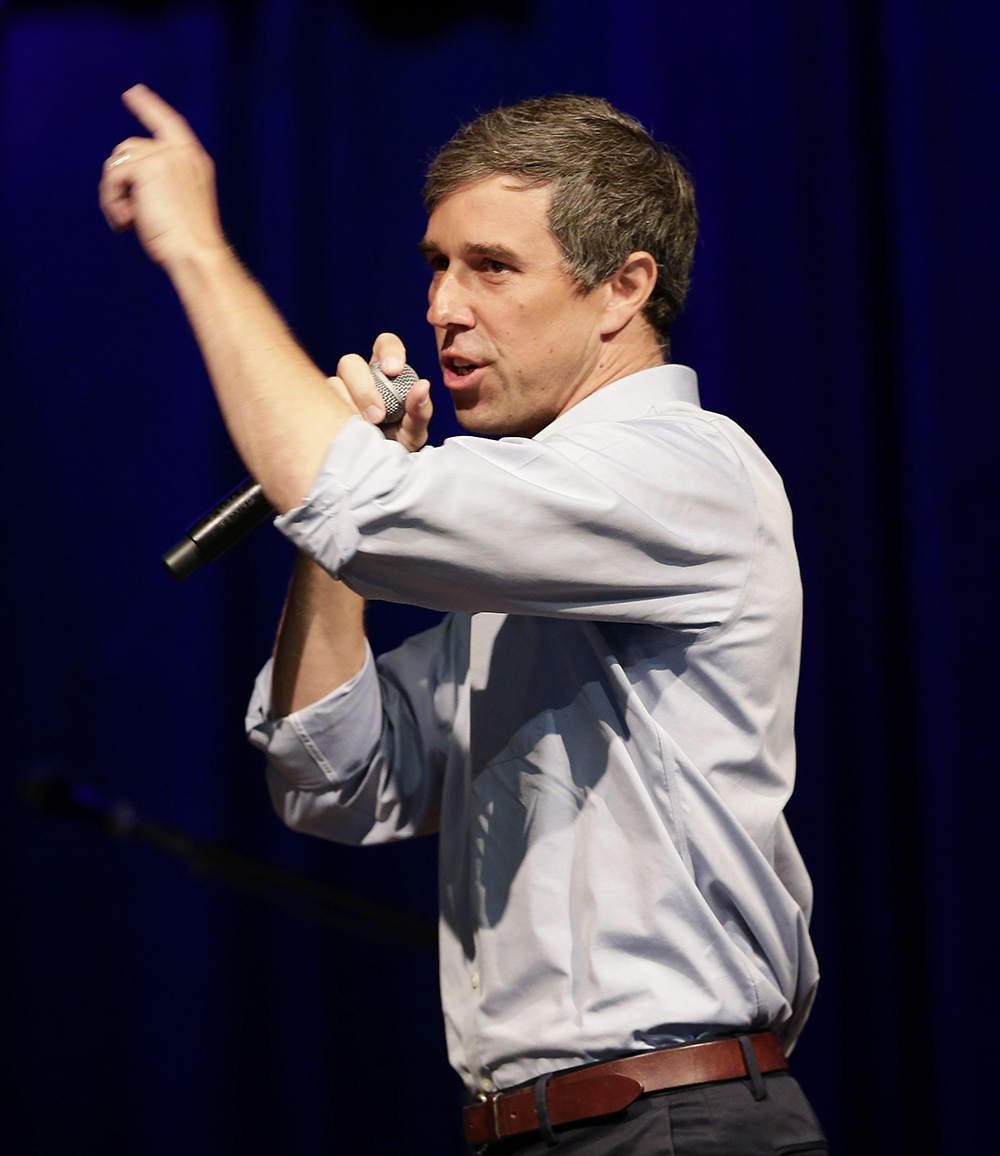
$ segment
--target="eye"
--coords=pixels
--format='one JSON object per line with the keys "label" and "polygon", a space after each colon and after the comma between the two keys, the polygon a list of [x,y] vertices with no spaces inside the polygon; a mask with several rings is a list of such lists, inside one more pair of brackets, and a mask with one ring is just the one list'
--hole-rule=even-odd
{"label": "eye", "polygon": [[440,272],[446,270],[448,266],[448,260],[443,254],[428,254],[427,261],[430,269],[435,272]]}
{"label": "eye", "polygon": [[477,268],[479,273],[492,279],[497,278],[506,279],[507,275],[516,273],[517,269],[510,264],[498,258],[491,258],[484,255],[479,262]]}

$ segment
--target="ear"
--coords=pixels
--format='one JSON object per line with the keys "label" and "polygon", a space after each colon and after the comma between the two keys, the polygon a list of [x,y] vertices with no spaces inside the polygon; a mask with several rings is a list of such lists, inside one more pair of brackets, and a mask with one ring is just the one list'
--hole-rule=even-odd
{"label": "ear", "polygon": [[618,271],[601,286],[604,291],[605,305],[601,321],[601,332],[603,336],[610,336],[620,331],[643,309],[656,284],[658,269],[655,259],[647,251],[631,252]]}

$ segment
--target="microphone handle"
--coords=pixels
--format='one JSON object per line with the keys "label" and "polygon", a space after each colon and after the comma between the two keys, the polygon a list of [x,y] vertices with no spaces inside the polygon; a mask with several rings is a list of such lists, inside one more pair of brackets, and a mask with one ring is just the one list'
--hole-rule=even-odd
{"label": "microphone handle", "polygon": [[[251,475],[223,498],[220,502],[186,530],[183,538],[162,557],[162,561],[175,580],[183,580],[205,563],[218,558],[263,522],[274,516],[276,512],[267,500],[259,483]],[[408,365],[404,365],[400,373],[390,379],[376,360],[371,367],[372,376],[386,407],[386,417],[380,425],[386,426],[395,424],[402,420],[405,409],[405,397],[418,380],[416,372]]]}
{"label": "microphone handle", "polygon": [[276,512],[267,500],[259,483],[250,475],[214,507],[186,529],[184,536],[161,558],[163,563],[174,578],[181,581],[207,562],[214,561],[263,522],[275,516]]}

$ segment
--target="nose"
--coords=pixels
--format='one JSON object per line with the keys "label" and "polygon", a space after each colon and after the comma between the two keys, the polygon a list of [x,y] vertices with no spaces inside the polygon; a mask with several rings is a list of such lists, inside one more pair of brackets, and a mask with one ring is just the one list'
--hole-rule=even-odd
{"label": "nose", "polygon": [[475,317],[472,307],[470,294],[467,287],[463,285],[459,277],[449,268],[438,274],[429,287],[427,321],[436,328],[447,328],[451,327],[472,328],[475,323]]}

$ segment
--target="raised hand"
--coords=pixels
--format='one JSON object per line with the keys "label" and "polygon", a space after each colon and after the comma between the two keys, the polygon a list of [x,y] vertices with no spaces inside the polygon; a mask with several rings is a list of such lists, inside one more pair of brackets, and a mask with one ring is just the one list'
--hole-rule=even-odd
{"label": "raised hand", "polygon": [[[353,403],[366,418],[376,424],[383,420],[386,412],[384,404],[375,384],[369,366],[359,354],[349,354],[341,358],[338,364],[336,382],[347,390]],[[399,424],[382,428],[386,437],[396,440],[409,451],[419,450],[427,441],[428,427],[432,412],[429,380],[421,379],[412,388],[406,397],[404,417]],[[395,334],[383,333],[374,342],[372,361],[378,361],[388,376],[393,376],[401,370],[406,361],[406,351],[402,342]]]}
{"label": "raised hand", "polygon": [[99,190],[100,206],[110,226],[118,233],[134,228],[148,256],[158,264],[165,266],[192,253],[227,247],[217,208],[214,163],[184,118],[155,92],[141,84],[123,93],[122,101],[152,135],[148,137],[133,136],[121,142],[105,162]]}

